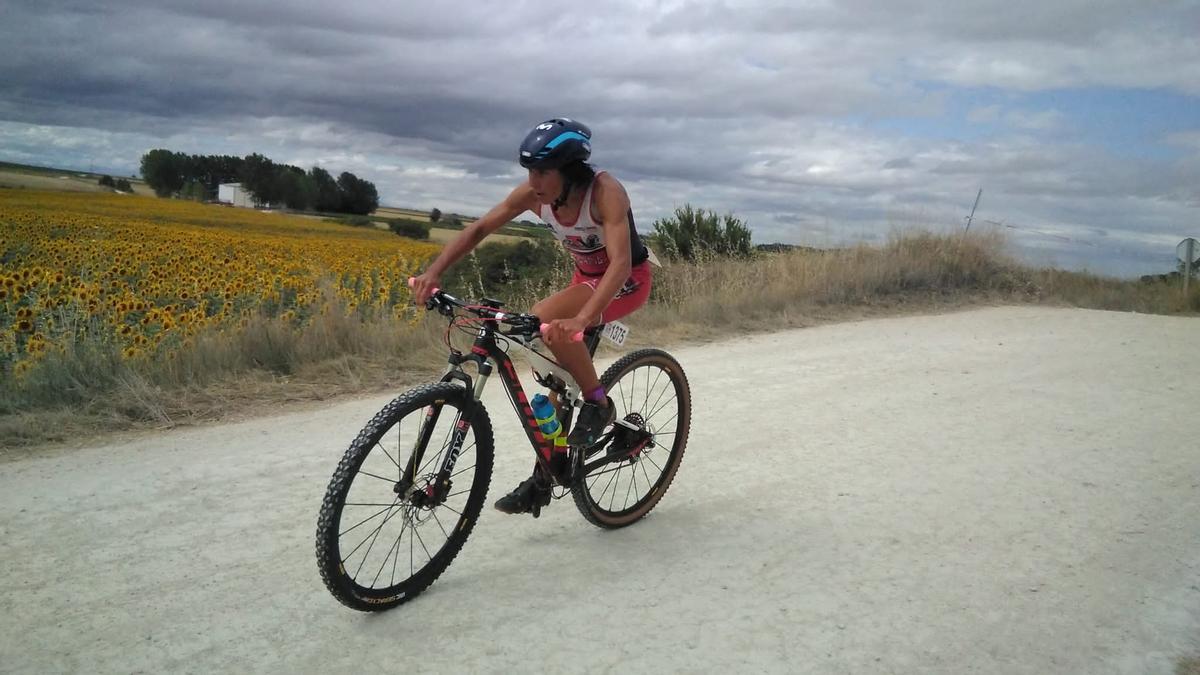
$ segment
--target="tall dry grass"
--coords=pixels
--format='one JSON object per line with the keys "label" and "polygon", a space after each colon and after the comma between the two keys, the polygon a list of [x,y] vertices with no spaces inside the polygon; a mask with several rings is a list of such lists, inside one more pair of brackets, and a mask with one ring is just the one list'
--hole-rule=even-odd
{"label": "tall dry grass", "polygon": [[729,328],[787,324],[790,319],[802,320],[818,309],[823,317],[835,318],[856,308],[890,306],[913,302],[993,296],[1024,300],[1037,297],[1040,291],[1025,271],[999,251],[1004,244],[997,235],[981,234],[964,237],[915,232],[893,234],[882,247],[861,246],[831,251],[797,251],[759,256],[749,259],[708,258],[695,263],[670,262],[656,274],[652,310],[642,311],[631,319],[640,330],[666,335],[727,332]]}
{"label": "tall dry grass", "polygon": [[[400,388],[432,376],[445,365],[444,321],[438,316],[365,316],[348,310],[336,293],[326,291],[319,313],[301,328],[280,318],[255,318],[243,330],[217,329],[197,335],[191,347],[163,360],[139,363],[123,360],[115,347],[83,343],[51,358],[21,382],[0,382],[0,446],[16,446],[56,440],[85,440],[99,431],[168,426],[220,419],[234,412],[251,413],[293,400],[322,400],[339,395]],[[871,313],[891,313],[976,303],[1045,303],[1103,309],[1194,314],[1200,311],[1200,287],[1185,301],[1179,289],[1160,283],[1146,284],[1068,272],[1025,268],[1003,254],[1004,242],[999,234],[945,235],[895,232],[882,246],[758,255],[747,260],[711,258],[692,263],[672,262],[657,270],[650,304],[629,318],[636,344],[668,345],[687,339],[822,322]],[[515,285],[504,299],[513,311],[525,309],[568,281],[566,269],[541,281]],[[470,287],[470,269],[459,280]],[[448,289],[470,297],[471,289]]]}

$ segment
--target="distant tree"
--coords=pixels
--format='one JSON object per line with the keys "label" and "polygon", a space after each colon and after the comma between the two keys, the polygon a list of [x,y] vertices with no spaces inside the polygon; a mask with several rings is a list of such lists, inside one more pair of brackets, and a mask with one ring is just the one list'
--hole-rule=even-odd
{"label": "distant tree", "polygon": [[341,210],[341,196],[336,182],[328,172],[321,168],[315,166],[310,169],[308,176],[314,191],[313,208],[318,211],[331,212]]}
{"label": "distant tree", "polygon": [[123,178],[115,180],[115,188],[120,191],[129,193],[133,192],[132,186],[128,180]]}
{"label": "distant tree", "polygon": [[191,171],[189,177],[198,181],[204,186],[210,195],[215,195],[220,184],[239,181],[244,159],[238,157],[221,155],[205,156],[196,155],[191,157],[190,167]]}
{"label": "distant tree", "polygon": [[438,208],[433,208],[429,214],[429,218],[431,223],[436,223],[440,220],[442,213]]}
{"label": "distant tree", "polygon": [[115,184],[114,180],[111,176],[107,175],[103,175],[98,181],[99,185],[111,188],[115,188]]}
{"label": "distant tree", "polygon": [[265,204],[281,201],[279,197],[276,170],[276,166],[270,159],[256,153],[244,157],[239,177],[243,188],[254,196],[256,203]]}
{"label": "distant tree", "polygon": [[299,210],[308,210],[315,201],[315,188],[309,176],[301,168],[293,166],[277,166],[277,173],[275,179],[275,192],[287,208]]}
{"label": "distant tree", "polygon": [[715,212],[693,208],[689,203],[675,209],[674,217],[656,220],[653,224],[656,236],[668,256],[692,260],[705,253],[726,256],[744,257],[752,254],[751,233],[745,223],[731,214],[720,216]]}
{"label": "distant tree", "polygon": [[339,177],[337,183],[341,199],[341,210],[347,213],[365,215],[375,211],[378,207],[378,194],[373,183],[360,179],[350,172],[343,172]]}
{"label": "distant tree", "polygon": [[178,192],[184,185],[186,179],[185,172],[187,161],[186,155],[163,149],[154,149],[142,156],[140,169],[142,177],[155,192],[160,197],[170,196]]}
{"label": "distant tree", "polygon": [[208,193],[206,188],[200,181],[194,180],[189,180],[180,192],[180,197],[184,199],[202,202],[208,200]]}

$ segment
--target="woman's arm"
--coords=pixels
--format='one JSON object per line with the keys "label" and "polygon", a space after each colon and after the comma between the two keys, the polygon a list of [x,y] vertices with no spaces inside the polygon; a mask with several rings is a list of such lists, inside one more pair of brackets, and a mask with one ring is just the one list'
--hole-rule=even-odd
{"label": "woman's arm", "polygon": [[628,216],[630,204],[627,194],[619,182],[607,174],[599,174],[593,193],[605,234],[605,245],[609,260],[608,268],[597,285],[595,292],[576,317],[588,327],[599,323],[602,314],[631,275],[631,247]]}
{"label": "woman's arm", "polygon": [[416,304],[423,304],[440,282],[441,275],[448,269],[471,251],[489,235],[527,210],[535,210],[537,206],[536,196],[527,181],[512,190],[509,195],[480,218],[469,225],[446,246],[426,271],[415,279],[413,287],[413,299]]}

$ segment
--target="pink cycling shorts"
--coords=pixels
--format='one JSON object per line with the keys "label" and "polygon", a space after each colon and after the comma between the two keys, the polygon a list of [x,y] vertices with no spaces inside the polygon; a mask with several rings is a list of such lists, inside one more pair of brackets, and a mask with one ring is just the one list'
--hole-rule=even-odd
{"label": "pink cycling shorts", "polygon": [[[630,276],[611,302],[602,314],[602,322],[607,323],[627,316],[645,304],[651,291],[652,279],[651,264],[648,260],[632,267]],[[602,277],[585,276],[576,268],[572,279],[571,286],[583,284],[595,291]]]}

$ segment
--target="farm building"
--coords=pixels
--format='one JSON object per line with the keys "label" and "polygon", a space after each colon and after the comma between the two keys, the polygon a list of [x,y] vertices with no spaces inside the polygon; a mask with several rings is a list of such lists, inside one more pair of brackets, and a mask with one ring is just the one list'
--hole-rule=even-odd
{"label": "farm building", "polygon": [[242,187],[240,183],[219,184],[217,198],[219,202],[226,203],[241,207],[253,208],[257,205],[252,195]]}

